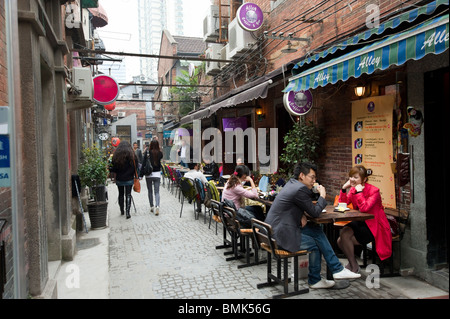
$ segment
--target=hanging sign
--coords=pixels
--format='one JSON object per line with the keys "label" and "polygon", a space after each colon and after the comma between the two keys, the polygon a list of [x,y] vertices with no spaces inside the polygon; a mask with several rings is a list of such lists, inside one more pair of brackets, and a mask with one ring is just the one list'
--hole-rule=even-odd
{"label": "hanging sign", "polygon": [[103,105],[108,105],[113,103],[117,98],[119,94],[119,86],[117,82],[111,77],[106,75],[98,75],[93,78],[94,86],[94,93],[93,100],[97,103]]}
{"label": "hanging sign", "polygon": [[113,103],[106,105],[104,105],[104,108],[109,111],[113,111],[114,110],[116,106],[116,102],[113,102]]}
{"label": "hanging sign", "polygon": [[304,91],[302,90],[297,92],[291,91],[284,93],[283,102],[286,110],[291,114],[296,116],[300,116],[304,115],[309,112],[312,108],[313,104],[313,98],[311,92],[308,90]]}
{"label": "hanging sign", "polygon": [[263,22],[263,13],[260,7],[253,3],[246,3],[241,5],[237,11],[236,16],[238,20],[239,25],[245,30],[250,32],[258,30],[262,26]]}

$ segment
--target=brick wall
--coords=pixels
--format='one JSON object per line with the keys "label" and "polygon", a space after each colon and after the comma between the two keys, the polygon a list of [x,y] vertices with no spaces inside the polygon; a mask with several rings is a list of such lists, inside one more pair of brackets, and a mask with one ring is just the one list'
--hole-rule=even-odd
{"label": "brick wall", "polygon": [[[5,219],[7,223],[0,235],[0,244],[4,243],[6,261],[5,265],[0,265],[0,276],[2,273],[2,268],[5,267],[6,277],[6,282],[3,288],[4,292],[0,295],[0,299],[4,298],[7,299],[13,298],[13,271],[11,221],[11,192],[10,188],[4,188],[0,187],[0,219]],[[8,104],[8,89],[7,66],[6,35],[5,30],[5,4],[4,0],[0,0],[0,105],[4,106]]]}

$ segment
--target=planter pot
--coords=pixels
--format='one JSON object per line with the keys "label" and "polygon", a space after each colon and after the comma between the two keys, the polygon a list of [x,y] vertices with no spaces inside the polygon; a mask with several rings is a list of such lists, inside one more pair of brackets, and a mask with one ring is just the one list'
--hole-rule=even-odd
{"label": "planter pot", "polygon": [[94,186],[91,188],[95,198],[97,202],[102,202],[107,201],[107,189],[105,185],[100,185],[98,186]]}
{"label": "planter pot", "polygon": [[88,203],[88,210],[91,227],[93,230],[106,228],[107,212],[107,208],[108,202],[104,201],[100,202],[92,202]]}

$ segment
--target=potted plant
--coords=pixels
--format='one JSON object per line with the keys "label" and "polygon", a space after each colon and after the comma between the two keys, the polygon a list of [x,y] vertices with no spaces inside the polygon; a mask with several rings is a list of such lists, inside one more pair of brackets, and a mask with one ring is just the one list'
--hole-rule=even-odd
{"label": "potted plant", "polygon": [[285,147],[279,159],[288,167],[282,171],[292,176],[294,166],[298,162],[309,162],[314,163],[319,157],[319,151],[320,139],[323,131],[311,121],[305,123],[304,121],[300,121],[295,123],[292,129],[285,135],[284,139]]}
{"label": "potted plant", "polygon": [[81,184],[88,187],[93,200],[89,201],[87,205],[92,229],[100,229],[106,227],[107,208],[106,193],[106,183],[109,172],[108,167],[108,162],[105,155],[95,144],[91,147],[86,147],[83,144],[82,155],[82,160],[78,170],[78,176],[79,174]]}

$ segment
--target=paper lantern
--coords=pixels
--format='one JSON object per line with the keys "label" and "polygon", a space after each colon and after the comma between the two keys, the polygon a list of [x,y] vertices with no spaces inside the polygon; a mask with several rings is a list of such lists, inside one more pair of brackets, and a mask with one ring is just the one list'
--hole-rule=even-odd
{"label": "paper lantern", "polygon": [[115,109],[116,103],[117,102],[114,102],[110,104],[104,106],[105,109],[109,111],[113,111]]}
{"label": "paper lantern", "polygon": [[113,139],[112,137],[112,143],[111,141],[112,146],[117,147],[120,143],[120,139],[118,137],[114,137]]}

